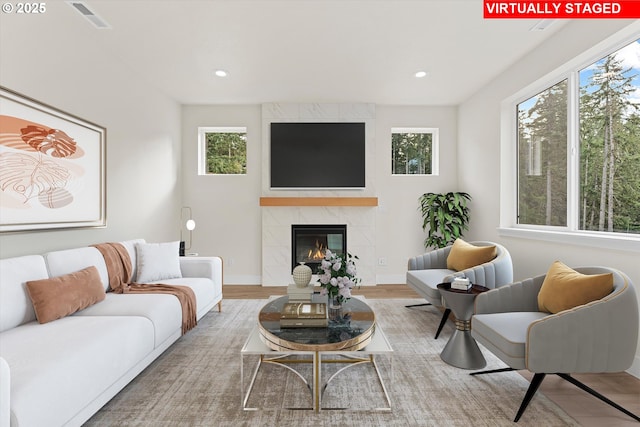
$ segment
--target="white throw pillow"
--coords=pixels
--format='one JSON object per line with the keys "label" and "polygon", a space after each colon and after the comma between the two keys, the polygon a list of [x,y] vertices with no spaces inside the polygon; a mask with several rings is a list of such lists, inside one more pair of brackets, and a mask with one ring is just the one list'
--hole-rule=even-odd
{"label": "white throw pillow", "polygon": [[137,273],[137,282],[141,283],[145,283],[167,279],[182,277],[179,259],[179,241],[174,242],[160,243],[136,243]]}

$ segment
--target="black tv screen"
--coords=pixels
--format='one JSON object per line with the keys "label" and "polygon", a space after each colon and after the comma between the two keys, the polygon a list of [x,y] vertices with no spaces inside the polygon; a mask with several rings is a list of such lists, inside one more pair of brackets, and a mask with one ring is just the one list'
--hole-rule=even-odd
{"label": "black tv screen", "polygon": [[315,122],[311,123],[297,122],[295,123],[271,123],[270,160],[271,188],[279,189],[365,188],[365,122]]}

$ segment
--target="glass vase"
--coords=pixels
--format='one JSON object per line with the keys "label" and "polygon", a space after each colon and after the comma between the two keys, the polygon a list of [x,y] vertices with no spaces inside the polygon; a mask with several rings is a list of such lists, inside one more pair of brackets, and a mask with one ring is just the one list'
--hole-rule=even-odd
{"label": "glass vase", "polygon": [[328,307],[328,314],[329,320],[336,321],[340,321],[343,316],[343,304],[340,300],[339,295],[329,296]]}

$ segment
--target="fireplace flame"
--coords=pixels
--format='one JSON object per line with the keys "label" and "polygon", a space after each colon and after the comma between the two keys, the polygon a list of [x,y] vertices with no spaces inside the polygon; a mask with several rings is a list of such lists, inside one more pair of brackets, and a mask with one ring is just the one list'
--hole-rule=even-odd
{"label": "fireplace flame", "polygon": [[309,250],[307,255],[307,259],[313,261],[319,261],[323,259],[324,258],[326,249],[323,244],[321,244],[317,239],[315,243],[315,248],[313,248]]}

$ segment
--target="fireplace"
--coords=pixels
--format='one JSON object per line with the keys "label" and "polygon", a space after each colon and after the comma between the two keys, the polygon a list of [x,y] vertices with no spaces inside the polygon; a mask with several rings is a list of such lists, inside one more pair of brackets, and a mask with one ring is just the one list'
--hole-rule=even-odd
{"label": "fireplace", "polygon": [[322,225],[307,224],[303,225],[291,225],[291,236],[292,240],[291,251],[292,269],[302,261],[311,268],[313,273],[316,274],[321,261],[324,257],[326,250],[328,249],[335,253],[340,254],[346,253],[346,239],[347,235],[346,228],[346,224],[342,225]]}

